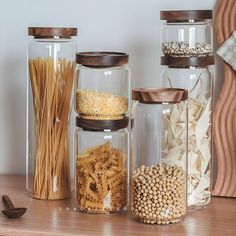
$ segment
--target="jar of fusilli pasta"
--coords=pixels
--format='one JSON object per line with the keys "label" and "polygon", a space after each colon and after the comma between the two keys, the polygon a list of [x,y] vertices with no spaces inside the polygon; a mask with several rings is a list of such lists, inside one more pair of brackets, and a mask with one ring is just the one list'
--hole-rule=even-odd
{"label": "jar of fusilli pasta", "polygon": [[82,212],[93,213],[103,213],[108,214],[125,212],[127,208],[128,193],[127,189],[128,181],[128,169],[129,147],[129,134],[127,128],[129,120],[127,117],[120,120],[94,120],[77,117],[76,120],[76,127],[74,140],[75,150],[75,196],[77,208]]}
{"label": "jar of fusilli pasta", "polygon": [[117,52],[81,52],[76,54],[77,72],[75,87],[75,110],[79,115],[85,119],[108,120],[118,120],[124,118],[129,113],[130,93],[130,71],[128,65],[128,54]]}
{"label": "jar of fusilli pasta", "polygon": [[130,169],[131,181],[131,210],[134,215],[139,221],[152,224],[166,224],[178,222],[186,215],[187,197],[186,189],[187,175],[187,107],[186,103],[187,97],[187,90],[181,89],[163,89],[136,89],[132,91],[132,99],[139,102],[134,103],[134,118],[132,132],[131,159]]}

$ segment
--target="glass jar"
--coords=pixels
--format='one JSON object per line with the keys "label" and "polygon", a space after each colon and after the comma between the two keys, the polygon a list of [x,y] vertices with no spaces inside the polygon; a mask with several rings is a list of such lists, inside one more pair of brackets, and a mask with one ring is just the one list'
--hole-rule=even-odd
{"label": "glass jar", "polygon": [[165,21],[161,29],[161,48],[163,55],[169,55],[178,57],[185,56],[207,56],[212,54],[213,48],[213,38],[212,40],[213,31],[209,20],[212,19],[212,10],[187,10],[185,11],[160,11],[160,19]]}
{"label": "glass jar", "polygon": [[127,129],[129,118],[124,118],[121,120],[94,120],[77,117],[76,120],[77,129],[75,131],[74,145],[75,149],[75,194],[76,206],[80,211],[90,213],[102,213],[106,214],[117,213],[121,213],[127,211],[128,193],[128,171],[129,149],[129,133]]}
{"label": "glass jar", "polygon": [[113,52],[85,52],[77,54],[76,61],[79,65],[77,69],[77,78],[75,88],[75,111],[82,117],[86,119],[111,120],[116,120],[121,119],[127,115],[129,110],[130,96],[130,71],[127,65],[128,61],[128,54]]}
{"label": "glass jar", "polygon": [[187,105],[185,101],[187,100],[187,91],[182,89],[169,89],[163,88],[161,89],[134,89],[132,92],[132,99],[138,101],[135,105],[135,110],[133,125],[132,136],[131,168],[130,172],[131,178],[131,211],[138,220],[142,222],[154,224],[165,224],[174,223],[179,221],[186,215],[187,197],[186,189],[187,175]]}
{"label": "glass jar", "polygon": [[182,58],[173,58],[167,62],[163,56],[162,61],[162,65],[167,65],[162,74],[162,85],[166,87],[183,88],[189,91],[188,108],[188,184],[188,204],[189,208],[200,209],[205,207],[210,203],[211,195],[211,179],[212,135],[212,130],[211,126],[212,122],[213,86],[213,74],[210,65],[214,64],[214,57],[194,58],[188,58],[183,60]]}
{"label": "glass jar", "polygon": [[33,198],[42,199],[62,199],[69,198],[71,194],[70,173],[70,124],[69,126],[70,119],[71,99],[73,91],[73,85],[75,70],[75,60],[76,44],[71,37],[77,35],[77,28],[50,28],[28,27],[28,35],[35,37],[29,42],[28,49],[28,65],[29,77],[27,85],[27,119],[26,162],[27,166],[26,171],[26,188],[30,191]]}

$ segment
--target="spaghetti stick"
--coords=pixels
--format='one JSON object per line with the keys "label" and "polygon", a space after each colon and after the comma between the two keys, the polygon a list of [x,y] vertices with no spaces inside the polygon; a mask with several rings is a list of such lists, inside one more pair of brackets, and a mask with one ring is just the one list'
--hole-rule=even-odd
{"label": "spaghetti stick", "polygon": [[34,117],[34,148],[35,146],[34,157],[35,162],[34,167],[33,190],[32,195],[34,198],[45,199],[64,199],[70,197],[70,174],[69,141],[69,123],[71,98],[73,83],[75,66],[74,63],[61,58],[56,60],[52,58],[43,59],[39,58],[29,60],[29,68],[31,83],[33,97]]}

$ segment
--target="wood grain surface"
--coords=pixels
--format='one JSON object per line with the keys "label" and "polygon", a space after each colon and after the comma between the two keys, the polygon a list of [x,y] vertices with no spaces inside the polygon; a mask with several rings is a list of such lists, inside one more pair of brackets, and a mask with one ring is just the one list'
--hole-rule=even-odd
{"label": "wood grain surface", "polygon": [[121,66],[127,64],[129,59],[129,55],[125,53],[117,52],[93,51],[95,52],[81,52],[76,54],[76,63],[79,64],[83,65],[87,67],[98,68],[105,68],[110,67]]}
{"label": "wood grain surface", "polygon": [[[96,215],[84,214],[71,211],[66,211],[66,206],[73,210],[73,202],[68,200],[56,201],[35,200],[30,197],[25,190],[25,178],[17,176],[0,176],[0,194],[7,194],[11,197],[13,202],[16,207],[27,207],[28,209],[25,215],[19,219],[8,219],[1,214],[0,217],[0,235],[34,236],[51,235],[63,236],[74,235],[106,235],[110,236],[117,235],[133,235],[137,236],[152,235],[171,235],[182,236],[186,235],[193,236],[197,235],[206,236],[217,236],[219,235],[236,236],[236,199],[214,197],[208,209],[201,211],[193,211],[189,212],[183,221],[176,224],[159,226],[157,225],[149,225],[137,222],[129,215]],[[1,202],[0,206],[3,207]]]}
{"label": "wood grain surface", "polygon": [[166,56],[162,56],[161,59],[161,65],[166,65],[170,67],[177,68],[187,68],[191,66],[194,67],[206,67],[209,65],[214,65],[214,56],[210,56],[196,57],[198,56],[192,57],[180,57]]}
{"label": "wood grain surface", "polygon": [[52,37],[56,37],[69,38],[73,36],[77,36],[77,28],[73,28],[55,27],[28,27],[28,35],[33,36],[34,36],[37,38]]}
{"label": "wood grain surface", "polygon": [[168,102],[169,103],[178,103],[182,101],[184,101],[188,99],[188,91],[184,89],[172,88],[136,88],[132,90],[132,99],[141,102],[139,103],[154,104],[160,104]]}
{"label": "wood grain surface", "polygon": [[212,11],[210,10],[180,10],[176,11],[161,11],[160,14],[160,19],[163,20],[173,21],[174,20],[190,20],[194,19],[195,20],[199,20],[212,19]]}
{"label": "wood grain surface", "polygon": [[[217,102],[214,112],[213,129],[213,138],[216,150],[217,165],[218,169],[217,173],[216,182],[213,191],[213,195],[218,196],[236,197],[236,129],[235,125],[236,115],[236,73],[226,62],[224,65],[224,82],[219,99]],[[215,22],[215,27],[218,44],[221,45],[229,38],[234,30],[236,30],[236,0],[218,0],[218,4]]]}
{"label": "wood grain surface", "polygon": [[105,129],[115,131],[121,129],[127,128],[129,123],[129,118],[127,117],[122,118],[124,119],[114,120],[99,120],[85,119],[79,116],[77,116],[76,119],[76,126],[79,127],[83,128],[84,130],[93,131],[104,131]]}

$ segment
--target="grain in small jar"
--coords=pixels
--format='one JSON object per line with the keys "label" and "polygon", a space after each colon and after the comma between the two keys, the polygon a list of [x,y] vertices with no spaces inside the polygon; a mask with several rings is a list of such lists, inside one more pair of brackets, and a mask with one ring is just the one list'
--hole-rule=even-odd
{"label": "grain in small jar", "polygon": [[[179,222],[186,215],[187,199],[187,133],[187,91],[183,89],[170,89],[166,88],[158,89],[146,89],[134,89],[132,92],[132,99],[139,102],[134,106],[133,120],[131,154],[131,163],[130,167],[131,183],[130,191],[131,193],[131,210],[136,219],[142,222],[152,224],[167,224]],[[176,130],[169,129],[169,123],[178,118],[178,126]],[[175,117],[175,112],[178,107],[182,112],[179,118]],[[183,137],[182,141],[178,137]]]}
{"label": "grain in small jar", "polygon": [[212,55],[213,51],[213,32],[210,20],[212,19],[212,10],[179,10],[177,11],[160,11],[160,19],[164,21],[161,28],[161,49],[164,56],[181,57],[202,57]]}
{"label": "grain in small jar", "polygon": [[126,128],[128,125],[128,118],[113,121],[103,120],[94,120],[77,117],[76,122],[77,128],[75,132],[75,155],[74,159],[75,167],[75,197],[76,205],[79,211],[87,213],[99,213],[103,214],[122,213],[127,211],[128,197],[128,169],[129,147],[129,134]]}
{"label": "grain in small jar", "polygon": [[124,114],[128,113],[128,99],[124,97],[108,93],[100,92],[96,90],[88,89],[78,89],[76,92],[76,110],[80,115],[82,117],[86,119],[112,120],[115,120],[122,119]]}
{"label": "grain in small jar", "polygon": [[118,120],[123,118],[128,114],[130,101],[130,71],[127,65],[128,61],[128,54],[115,52],[81,52],[76,55],[77,69],[77,79],[75,85],[75,110],[79,115],[85,119],[102,120]]}

